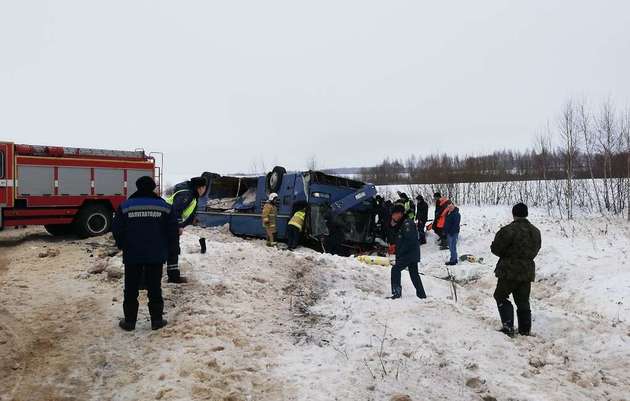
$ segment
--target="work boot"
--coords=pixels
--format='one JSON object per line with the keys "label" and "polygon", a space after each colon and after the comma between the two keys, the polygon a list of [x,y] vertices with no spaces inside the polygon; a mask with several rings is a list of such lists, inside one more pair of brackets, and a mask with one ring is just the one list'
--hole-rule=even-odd
{"label": "work boot", "polygon": [[444,264],[447,266],[452,266],[457,265],[457,262],[455,262],[449,261]]}
{"label": "work boot", "polygon": [[119,322],[119,327],[126,331],[131,331],[135,330],[135,326],[136,322],[128,322],[127,320],[123,319],[122,318]]}
{"label": "work boot", "polygon": [[182,276],[179,270],[171,270],[167,272],[168,276],[168,278],[167,282],[170,283],[180,284],[187,283],[188,281],[186,277]]}
{"label": "work boot", "polygon": [[161,320],[156,320],[151,322],[151,326],[152,330],[158,330],[166,326],[168,322],[167,321],[166,319],[159,319]]}
{"label": "work boot", "polygon": [[186,277],[184,276],[179,275],[175,276],[169,276],[168,280],[167,281],[168,283],[181,284],[188,283],[188,281]]}
{"label": "work boot", "polygon": [[514,335],[514,316],[513,307],[509,300],[499,304],[498,303],[498,308],[500,316],[502,323],[502,328],[500,331],[507,335],[511,337]]}
{"label": "work boot", "polygon": [[387,298],[392,300],[401,298],[402,294],[402,290],[401,288],[397,288],[392,291],[392,296]]}
{"label": "work boot", "polygon": [[518,330],[519,334],[525,336],[529,336],[531,331],[531,310],[517,310],[518,326]]}
{"label": "work boot", "polygon": [[427,297],[425,292],[424,291],[424,290],[421,291],[419,290],[416,291],[416,296],[420,299],[426,299]]}
{"label": "work boot", "polygon": [[515,334],[514,328],[505,324],[504,324],[502,328],[499,331],[507,335],[508,337],[513,338]]}

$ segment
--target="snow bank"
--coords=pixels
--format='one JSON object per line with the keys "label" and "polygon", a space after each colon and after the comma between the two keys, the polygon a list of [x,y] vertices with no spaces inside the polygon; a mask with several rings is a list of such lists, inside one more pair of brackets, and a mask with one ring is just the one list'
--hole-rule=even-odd
{"label": "snow bank", "polygon": [[[465,262],[451,269],[457,279],[458,303],[453,299],[444,264],[448,251],[438,251],[433,234],[422,250],[422,272],[428,300],[417,300],[409,279],[403,274],[403,299],[395,301],[384,299],[389,293],[389,269],[378,266],[367,266],[354,259],[318,254],[302,247],[294,253],[265,247],[262,240],[241,240],[219,230],[194,230],[184,236],[184,260],[191,265],[190,275],[209,290],[193,297],[208,305],[207,313],[214,316],[232,316],[235,322],[242,322],[240,332],[264,351],[250,362],[266,372],[275,386],[263,394],[254,386],[241,386],[250,399],[335,400],[385,400],[406,395],[415,400],[468,400],[472,399],[561,400],[625,399],[630,382],[627,365],[630,355],[630,332],[627,322],[630,312],[626,297],[630,292],[630,270],[625,262],[630,243],[629,224],[620,219],[585,218],[572,223],[548,218],[542,210],[532,209],[531,219],[543,232],[543,248],[537,262],[538,277],[532,292],[533,336],[509,339],[495,330],[500,326],[492,294],[496,280],[492,270],[497,258],[488,252],[494,233],[511,219],[509,207],[461,207],[463,225],[459,251],[486,258],[483,264]],[[197,236],[208,237],[208,254],[199,255]]]}

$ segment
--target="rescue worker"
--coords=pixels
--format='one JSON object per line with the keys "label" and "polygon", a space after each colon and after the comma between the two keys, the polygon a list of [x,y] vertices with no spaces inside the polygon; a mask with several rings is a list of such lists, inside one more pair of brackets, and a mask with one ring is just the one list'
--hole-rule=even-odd
{"label": "rescue worker", "polygon": [[396,260],[391,272],[391,279],[392,295],[389,299],[398,299],[402,297],[401,273],[406,267],[409,272],[411,280],[416,290],[416,296],[421,299],[426,298],[426,296],[418,270],[418,264],[420,260],[420,248],[418,242],[418,233],[414,221],[407,217],[404,205],[396,204],[392,212],[392,219],[391,224],[394,230],[395,236],[395,250]]}
{"label": "rescue worker", "polygon": [[177,220],[170,206],[154,192],[156,185],[152,177],[144,176],[136,181],[137,191],[121,204],[116,212],[112,226],[112,231],[117,247],[123,251],[124,275],[124,298],[123,303],[124,319],[119,321],[119,326],[126,331],[134,331],[137,319],[139,289],[143,274],[148,294],[148,307],[150,315],[152,329],[156,330],[165,326],[167,322],[163,317],[163,309],[164,305],[161,289],[161,280],[163,269],[163,264],[167,261],[168,250],[177,244],[178,229]]}
{"label": "rescue worker", "polygon": [[384,230],[383,227],[385,223],[385,212],[384,199],[380,195],[376,195],[373,200],[372,206],[376,219],[374,226],[374,232],[375,236],[379,237],[383,237]]}
{"label": "rescue worker", "polygon": [[393,208],[393,204],[391,200],[386,200],[383,205],[383,222],[381,227],[382,231],[381,235],[383,239],[389,243],[389,240],[391,228],[391,213]]}
{"label": "rescue worker", "polygon": [[293,215],[289,221],[287,228],[287,241],[288,249],[292,251],[296,248],[299,243],[301,234],[303,230],[305,222],[306,214],[306,207],[299,204],[298,209]]}
{"label": "rescue worker", "polygon": [[457,244],[460,228],[461,216],[459,210],[453,202],[449,201],[447,208],[448,212],[443,230],[445,235],[447,236],[448,248],[450,251],[450,260],[444,264],[450,266],[458,264]]}
{"label": "rescue worker", "polygon": [[398,191],[399,199],[395,202],[403,205],[405,209],[405,213],[406,217],[410,218],[412,221],[415,220],[415,204],[409,198],[407,194],[402,192]]}
{"label": "rescue worker", "polygon": [[279,202],[278,195],[275,193],[270,193],[268,200],[263,207],[262,216],[262,224],[266,234],[266,245],[271,247],[276,245],[274,238],[277,231],[276,224],[278,209],[277,207]]}
{"label": "rescue worker", "polygon": [[419,194],[416,198],[417,202],[416,210],[417,226],[419,234],[419,242],[421,245],[426,244],[426,238],[425,227],[428,220],[428,205],[423,196]]}
{"label": "rescue worker", "polygon": [[531,289],[531,283],[535,278],[535,259],[541,247],[541,235],[539,230],[528,221],[528,207],[522,203],[518,203],[513,208],[512,212],[514,221],[510,224],[500,229],[491,245],[491,252],[500,258],[495,269],[495,274],[498,280],[494,294],[502,324],[501,332],[509,336],[514,336],[514,310],[509,298],[511,293],[517,308],[518,328],[519,334],[527,336],[531,331],[531,312],[529,300]]}
{"label": "rescue worker", "polygon": [[435,205],[435,214],[434,221],[431,226],[436,234],[439,238],[438,243],[441,250],[445,250],[448,249],[447,238],[443,230],[447,214],[448,214],[447,206],[449,201],[448,198],[444,197],[438,192],[434,193]]}
{"label": "rescue worker", "polygon": [[325,251],[330,254],[344,256],[343,242],[345,237],[345,227],[341,217],[333,213],[330,205],[326,205],[328,210],[325,213],[324,217],[328,232],[328,234],[325,239]]}
{"label": "rescue worker", "polygon": [[167,266],[168,283],[187,283],[187,278],[181,275],[178,262],[179,256],[181,249],[179,243],[179,236],[181,236],[185,227],[193,223],[196,215],[198,198],[206,192],[207,182],[204,177],[195,177],[187,181],[176,185],[174,189],[174,193],[166,198],[166,202],[171,205],[179,226],[179,234],[177,242],[177,246],[169,250]]}

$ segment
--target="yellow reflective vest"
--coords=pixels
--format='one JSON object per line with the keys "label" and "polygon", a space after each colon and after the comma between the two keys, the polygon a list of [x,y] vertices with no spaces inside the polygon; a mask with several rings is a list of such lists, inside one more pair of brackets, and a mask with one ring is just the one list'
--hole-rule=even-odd
{"label": "yellow reflective vest", "polygon": [[295,213],[290,220],[288,224],[298,228],[299,231],[302,231],[304,225],[305,219],[305,211],[301,210]]}
{"label": "yellow reflective vest", "polygon": [[[195,212],[197,205],[197,200],[198,199],[194,198],[193,199],[187,207],[183,210],[181,218],[181,221],[185,221]],[[180,193],[186,191],[188,191],[188,189],[185,189],[178,191],[167,197],[165,200],[168,204],[172,206],[174,202],[175,196]]]}

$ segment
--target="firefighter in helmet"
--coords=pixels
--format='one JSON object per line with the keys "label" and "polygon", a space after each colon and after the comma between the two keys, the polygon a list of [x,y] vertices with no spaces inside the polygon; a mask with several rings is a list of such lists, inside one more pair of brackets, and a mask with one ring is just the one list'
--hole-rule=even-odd
{"label": "firefighter in helmet", "polygon": [[274,238],[277,231],[276,225],[276,221],[278,212],[279,199],[277,193],[270,193],[268,200],[263,207],[262,216],[262,224],[266,234],[266,246],[273,246],[276,244]]}

